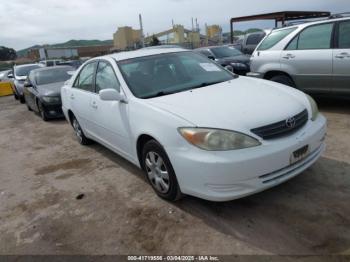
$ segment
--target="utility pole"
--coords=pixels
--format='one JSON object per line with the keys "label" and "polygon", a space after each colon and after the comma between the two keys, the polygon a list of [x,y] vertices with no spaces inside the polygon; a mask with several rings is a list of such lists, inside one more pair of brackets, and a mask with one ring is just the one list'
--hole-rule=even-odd
{"label": "utility pole", "polygon": [[141,36],[141,44],[142,48],[145,47],[144,36],[143,30],[142,17],[140,13],[139,15],[140,30]]}

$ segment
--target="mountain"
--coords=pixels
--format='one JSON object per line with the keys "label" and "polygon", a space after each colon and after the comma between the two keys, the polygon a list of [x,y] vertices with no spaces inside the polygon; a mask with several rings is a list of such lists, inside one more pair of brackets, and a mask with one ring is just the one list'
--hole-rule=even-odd
{"label": "mountain", "polygon": [[[113,40],[69,40],[69,41],[62,43],[55,44],[49,45],[45,45],[45,46],[45,47],[62,48],[71,48],[81,46],[89,46],[108,45],[113,45]],[[35,46],[30,47],[20,50],[17,51],[17,56],[20,57],[26,56],[28,51],[31,49],[43,47],[44,45],[33,45]]]}

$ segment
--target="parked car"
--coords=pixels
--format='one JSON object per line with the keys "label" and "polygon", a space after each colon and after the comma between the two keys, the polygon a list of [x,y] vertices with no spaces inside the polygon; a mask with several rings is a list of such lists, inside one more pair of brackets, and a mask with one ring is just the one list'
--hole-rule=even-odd
{"label": "parked car", "polygon": [[63,61],[61,60],[43,60],[38,63],[46,67],[56,66],[60,64]]}
{"label": "parked car", "polygon": [[83,63],[79,60],[69,60],[67,61],[62,61],[57,64],[58,65],[65,65],[73,67],[76,69],[78,69],[82,64]]}
{"label": "parked car", "polygon": [[64,82],[71,78],[72,74],[71,72],[75,70],[73,67],[67,66],[56,66],[54,67],[48,67],[32,70],[29,75],[24,85],[24,93],[25,101],[29,111],[35,110],[34,111],[40,114],[41,118],[45,121],[50,120],[48,119],[63,117],[62,108],[61,98],[60,91],[61,93],[61,88],[64,84]]}
{"label": "parked car", "polygon": [[0,82],[12,82],[13,76],[12,70],[3,70],[5,71],[1,71],[0,74]]}
{"label": "parked car", "polygon": [[312,98],[297,90],[274,82],[238,76],[224,69],[211,60],[195,52],[177,48],[160,48],[123,52],[92,59],[85,63],[62,88],[62,108],[66,118],[72,125],[79,142],[84,145],[94,140],[114,151],[144,170],[147,178],[155,191],[160,197],[170,200],[177,200],[183,193],[214,201],[226,201],[246,196],[277,185],[297,175],[313,164],[321,155],[324,150],[324,141],[326,130],[326,120],[318,111],[317,106]]}
{"label": "parked car", "polygon": [[30,71],[41,67],[43,67],[38,64],[25,64],[27,65],[22,65],[14,66],[13,71],[13,87],[14,97],[17,101],[19,99],[21,103],[25,103],[25,99],[23,94],[24,84],[25,81]]}
{"label": "parked car", "polygon": [[350,95],[350,18],[344,18],[330,19],[314,22],[310,22],[280,29],[274,31],[265,38],[257,48],[251,58],[251,73],[248,75],[270,80],[294,87],[311,94],[319,94]]}
{"label": "parked car", "polygon": [[246,34],[242,42],[241,47],[241,51],[245,54],[252,54],[257,46],[266,35],[266,32],[264,31],[260,31],[262,32],[257,32]]}
{"label": "parked car", "polygon": [[250,71],[250,60],[249,56],[245,55],[241,52],[233,47],[225,46],[212,46],[206,47],[196,49],[194,50],[198,52],[215,61],[222,66],[232,70],[232,68],[234,73],[242,75],[246,75],[246,73]]}

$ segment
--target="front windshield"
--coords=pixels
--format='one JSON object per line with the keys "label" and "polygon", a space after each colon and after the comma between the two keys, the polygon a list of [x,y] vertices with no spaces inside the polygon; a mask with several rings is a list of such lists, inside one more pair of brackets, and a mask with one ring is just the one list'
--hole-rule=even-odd
{"label": "front windshield", "polygon": [[71,75],[67,73],[70,71],[72,71],[75,69],[69,68],[57,68],[55,69],[49,69],[36,72],[35,73],[35,80],[37,84],[38,85],[42,85],[54,83],[59,82],[63,82],[71,78]]}
{"label": "front windshield", "polygon": [[215,47],[217,48],[212,48],[211,50],[215,56],[217,58],[221,58],[232,57],[242,55],[242,53],[238,50],[234,48],[226,47]]}
{"label": "front windshield", "polygon": [[149,98],[193,89],[202,87],[216,83],[227,81],[233,79],[234,75],[219,66],[204,56],[189,51],[189,52],[168,53],[150,56],[124,60],[118,63],[122,73],[132,93],[139,98]]}
{"label": "front windshield", "polygon": [[30,71],[41,67],[38,65],[30,65],[32,66],[27,66],[15,68],[15,75],[18,76],[29,76],[27,75],[31,72]]}

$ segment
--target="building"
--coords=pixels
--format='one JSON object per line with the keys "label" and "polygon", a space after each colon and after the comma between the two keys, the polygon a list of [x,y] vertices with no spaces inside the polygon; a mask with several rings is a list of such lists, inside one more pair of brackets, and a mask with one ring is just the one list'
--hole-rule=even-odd
{"label": "building", "polygon": [[100,45],[96,46],[80,46],[76,47],[79,57],[94,57],[108,54],[113,46],[111,45]]}
{"label": "building", "polygon": [[206,26],[206,35],[209,41],[212,41],[220,43],[222,40],[222,28],[218,25],[209,25],[211,26]]}
{"label": "building", "polygon": [[131,27],[127,26],[123,27],[119,27],[117,31],[114,33],[113,38],[113,42],[114,44],[113,49],[116,50],[127,50],[139,48],[141,45],[141,30],[136,30]]}

